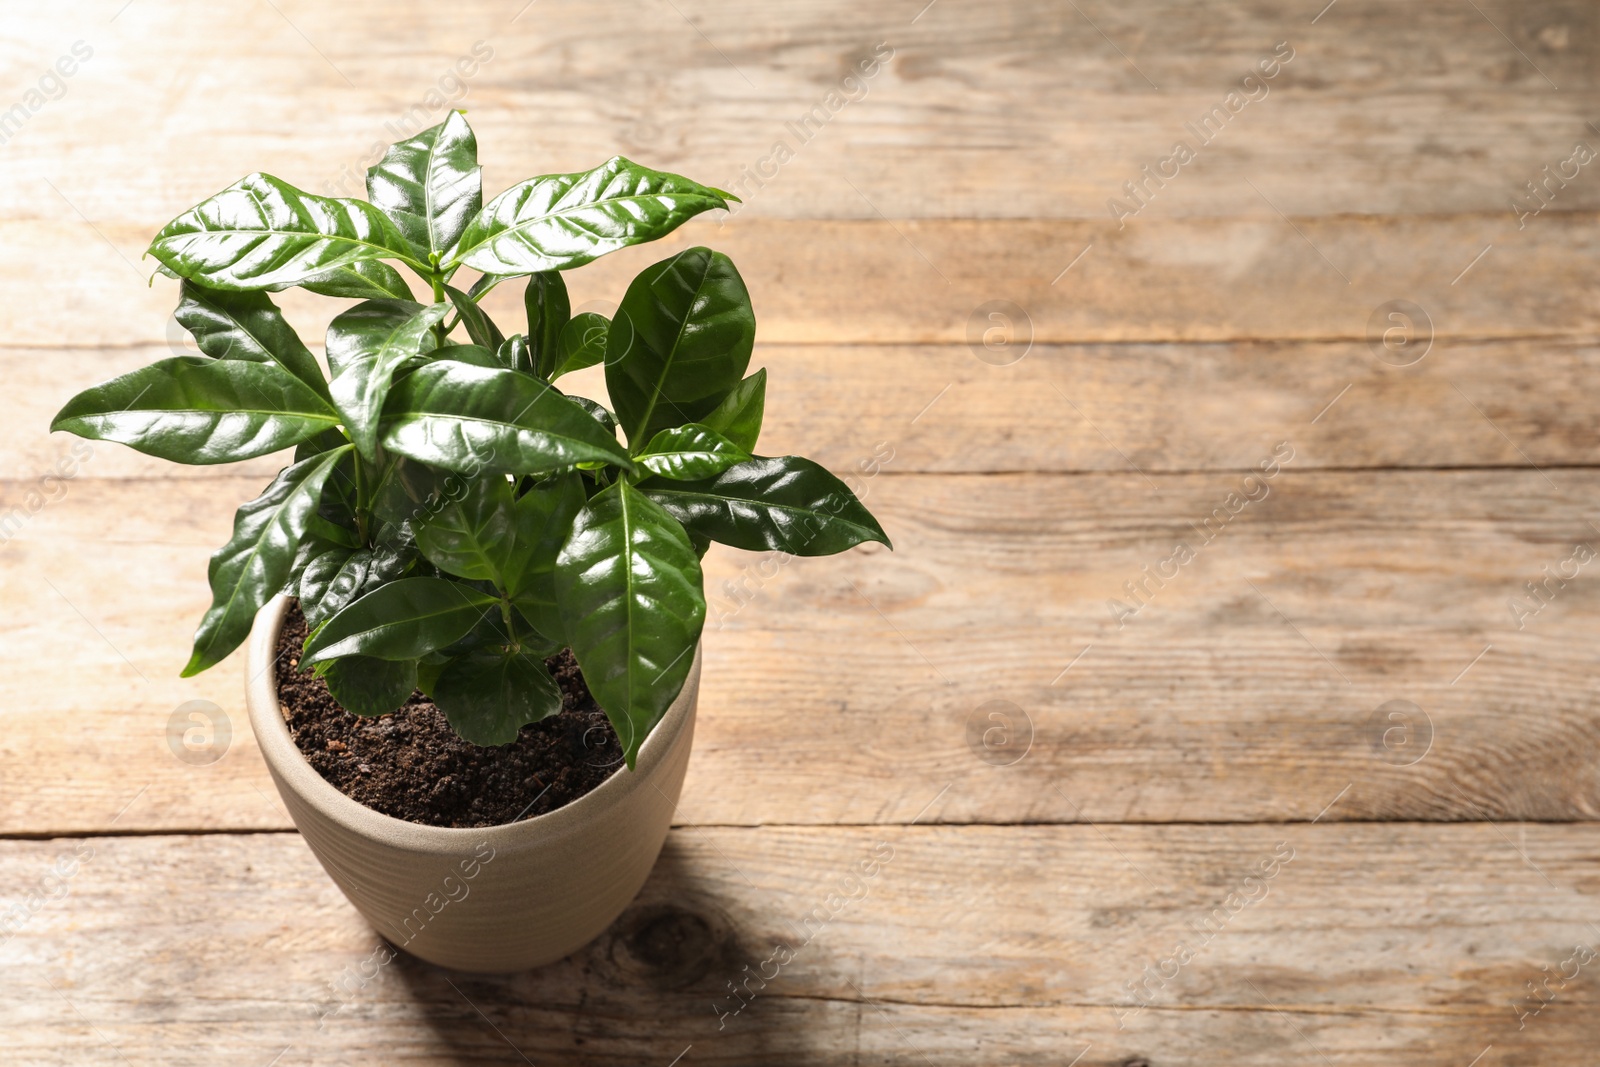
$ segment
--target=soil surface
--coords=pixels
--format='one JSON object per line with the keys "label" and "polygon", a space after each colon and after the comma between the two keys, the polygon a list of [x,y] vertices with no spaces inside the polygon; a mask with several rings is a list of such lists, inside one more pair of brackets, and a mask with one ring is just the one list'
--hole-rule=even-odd
{"label": "soil surface", "polygon": [[277,692],[293,739],[310,764],[342,793],[377,811],[412,822],[443,827],[483,827],[504,824],[552,811],[590,792],[623,765],[620,744],[607,718],[588,690],[570,649],[546,660],[564,695],[562,712],[523,728],[516,742],[486,749],[464,741],[452,731],[443,712],[418,690],[399,711],[379,717],[358,717],[339,706],[322,680],[299,670],[299,658],[308,629],[297,604],[290,604],[277,645]]}

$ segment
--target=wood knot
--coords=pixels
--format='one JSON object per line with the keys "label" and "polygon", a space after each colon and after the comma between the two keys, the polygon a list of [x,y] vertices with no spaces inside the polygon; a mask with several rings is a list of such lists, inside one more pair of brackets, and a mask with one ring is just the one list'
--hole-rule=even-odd
{"label": "wood knot", "polygon": [[679,989],[692,985],[704,978],[723,955],[726,925],[711,915],[670,904],[653,904],[634,909],[619,920],[611,946],[610,958],[620,972],[637,978],[656,988]]}

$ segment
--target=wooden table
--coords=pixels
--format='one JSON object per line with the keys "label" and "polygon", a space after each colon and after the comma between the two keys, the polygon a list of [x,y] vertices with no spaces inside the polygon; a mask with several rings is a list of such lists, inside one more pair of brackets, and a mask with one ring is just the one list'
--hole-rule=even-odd
{"label": "wooden table", "polygon": [[[0,1059],[16,1064],[571,1064],[1588,1065],[1600,1061],[1600,729],[1594,547],[1600,537],[1600,169],[1577,160],[1599,143],[1600,15],[1588,4],[1491,0],[1245,4],[797,0],[772,6],[708,0],[469,0],[424,4],[82,0],[6,10],[4,107],[24,105],[0,151],[4,246],[3,727],[0,731]],[[315,192],[351,191],[372,147],[441,117],[450,100],[472,112],[491,193],[528,174],[579,169],[616,153],[746,191],[746,207],[575,274],[575,302],[604,310],[640,266],[693,242],[728,250],[751,283],[771,385],[765,452],[803,452],[854,476],[897,548],[791,562],[715,548],[699,736],[676,827],[638,903],[588,949],[539,972],[494,980],[372,958],[380,946],[293,833],[244,721],[240,660],[179,680],[211,550],[278,461],[185,470],[45,431],[51,413],[77,388],[181,349],[172,288],[139,253],[162,222],[251,170],[265,169]],[[167,731],[212,703],[210,748],[180,760]],[[304,337],[319,338],[331,309],[287,293]],[[80,41],[92,54],[62,81],[44,77]],[[864,58],[892,53],[873,77],[845,80]],[[873,879],[847,877],[868,856],[887,857]]]}

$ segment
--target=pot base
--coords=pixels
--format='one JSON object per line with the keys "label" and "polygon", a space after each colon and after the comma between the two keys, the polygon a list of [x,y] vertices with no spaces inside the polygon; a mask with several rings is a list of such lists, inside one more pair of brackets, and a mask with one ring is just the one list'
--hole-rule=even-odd
{"label": "pot base", "polygon": [[306,761],[291,738],[276,695],[274,653],[288,598],[278,597],[259,612],[249,644],[247,702],[251,723],[272,777],[298,829],[332,879],[379,934],[413,955],[444,967],[480,973],[506,973],[555,962],[588,943],[620,915],[646,881],[671,824],[691,750],[700,668],[699,650],[681,693],[641,747],[635,769],[618,771],[590,793],[548,814],[505,825],[472,829],[426,826],[400,820],[360,805],[327,782]]}

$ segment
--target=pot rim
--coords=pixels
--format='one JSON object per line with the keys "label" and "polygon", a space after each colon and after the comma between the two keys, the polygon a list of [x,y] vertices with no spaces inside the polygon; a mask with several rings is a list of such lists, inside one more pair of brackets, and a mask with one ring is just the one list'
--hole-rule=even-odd
{"label": "pot rim", "polygon": [[699,644],[681,692],[641,745],[634,769],[621,768],[592,790],[568,804],[538,816],[488,827],[442,827],[410,822],[372,809],[341,792],[312,767],[291,737],[276,690],[276,642],[291,598],[280,592],[257,613],[247,648],[246,709],[262,755],[280,786],[287,787],[324,815],[352,832],[424,854],[454,856],[482,840],[497,848],[518,849],[585,830],[599,817],[640,788],[656,788],[652,779],[693,711],[701,666],[701,649]]}

